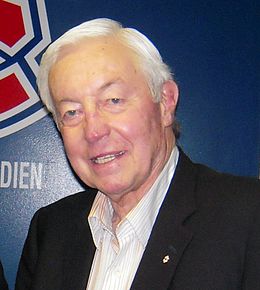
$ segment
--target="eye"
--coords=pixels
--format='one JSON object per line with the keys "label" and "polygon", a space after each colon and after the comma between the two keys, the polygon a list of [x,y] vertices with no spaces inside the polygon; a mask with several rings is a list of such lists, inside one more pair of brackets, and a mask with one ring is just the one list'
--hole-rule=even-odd
{"label": "eye", "polygon": [[108,100],[113,104],[118,104],[122,101],[121,100],[120,98],[112,98]]}
{"label": "eye", "polygon": [[114,113],[118,113],[123,111],[126,107],[126,100],[125,98],[117,97],[111,97],[107,96],[102,103],[103,109],[109,112]]}
{"label": "eye", "polygon": [[81,121],[84,115],[84,112],[82,110],[74,109],[73,110],[69,110],[65,111],[63,115],[62,116],[61,121],[63,125],[68,126],[73,126],[78,125]]}
{"label": "eye", "polygon": [[74,117],[75,116],[77,111],[75,110],[71,110],[67,111],[64,115],[68,117]]}

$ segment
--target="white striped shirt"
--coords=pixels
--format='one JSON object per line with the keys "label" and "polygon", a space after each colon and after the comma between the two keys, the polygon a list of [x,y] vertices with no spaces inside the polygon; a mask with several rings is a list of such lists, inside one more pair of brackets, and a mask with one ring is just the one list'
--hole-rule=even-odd
{"label": "white striped shirt", "polygon": [[112,229],[113,208],[109,199],[103,193],[98,192],[91,209],[88,219],[96,249],[88,282],[87,290],[129,290],[132,283],[138,267],[146,246],[159,210],[166,194],[175,170],[179,154],[178,148],[175,146],[167,163],[151,188],[138,203],[117,226],[115,234]]}

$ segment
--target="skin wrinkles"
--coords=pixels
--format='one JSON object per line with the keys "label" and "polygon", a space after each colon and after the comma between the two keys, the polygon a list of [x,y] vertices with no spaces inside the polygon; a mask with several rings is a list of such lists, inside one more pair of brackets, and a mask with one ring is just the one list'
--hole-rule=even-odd
{"label": "skin wrinkles", "polygon": [[134,207],[149,189],[159,174],[168,159],[175,141],[171,126],[173,121],[172,114],[175,110],[178,98],[178,90],[176,84],[172,81],[166,82],[163,87],[161,103],[154,103],[146,80],[139,67],[136,57],[130,50],[114,39],[106,37],[100,37],[89,40],[84,40],[75,47],[67,48],[52,67],[49,77],[49,82],[58,118],[64,114],[64,104],[67,103],[69,110],[75,110],[80,117],[79,122],[73,126],[68,126],[60,122],[59,124],[66,152],[74,170],[87,185],[98,189],[107,195],[111,200],[114,211],[114,225],[118,224],[123,217]]}

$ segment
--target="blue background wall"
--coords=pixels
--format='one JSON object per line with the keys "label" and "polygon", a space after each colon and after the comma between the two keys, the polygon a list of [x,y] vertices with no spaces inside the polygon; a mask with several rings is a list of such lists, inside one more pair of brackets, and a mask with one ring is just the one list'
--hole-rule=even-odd
{"label": "blue background wall", "polygon": [[[125,25],[134,27],[146,34],[159,49],[165,61],[172,67],[181,92],[177,117],[181,124],[182,135],[179,141],[184,150],[194,161],[204,163],[218,170],[246,176],[258,176],[260,149],[260,129],[259,62],[259,44],[258,40],[259,20],[257,13],[259,9],[259,1],[189,1],[185,0],[159,1],[108,0],[104,1],[84,0],[45,0],[51,37],[52,41],[70,28],[86,20],[98,17],[107,17],[116,19]],[[48,115],[29,126],[10,135],[0,138],[0,162],[7,161],[14,167],[15,161],[20,168],[25,161],[27,176],[25,176],[23,186],[19,184],[20,175],[16,176],[12,175],[12,179],[17,179],[18,184],[15,189],[13,180],[9,187],[0,186],[0,255],[11,290],[13,286],[18,262],[32,215],[38,208],[83,188],[73,175],[65,157],[59,135],[52,120]],[[41,185],[31,184],[33,164],[36,164]],[[30,7],[35,7],[36,0],[29,0]],[[6,181],[6,172],[2,169],[2,173]],[[35,83],[35,78],[32,74],[31,83]],[[0,56],[4,56],[4,52],[0,52]],[[6,68],[0,65],[0,70]]]}

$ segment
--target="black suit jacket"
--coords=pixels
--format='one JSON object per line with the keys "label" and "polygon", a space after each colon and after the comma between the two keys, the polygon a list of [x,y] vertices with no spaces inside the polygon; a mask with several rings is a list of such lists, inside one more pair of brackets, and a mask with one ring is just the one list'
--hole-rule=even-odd
{"label": "black suit jacket", "polygon": [[[142,259],[130,290],[234,290],[240,289],[253,290],[260,289],[260,185],[258,181],[217,173],[202,165],[194,164],[181,152],[175,174],[158,216]],[[90,190],[87,192],[79,193],[68,197],[39,210],[35,215],[32,221],[21,259],[16,284],[16,290],[85,290],[95,250],[87,219],[88,215],[97,190]]]}
{"label": "black suit jacket", "polygon": [[0,262],[0,290],[8,290],[8,286],[4,276],[4,272],[1,261]]}

